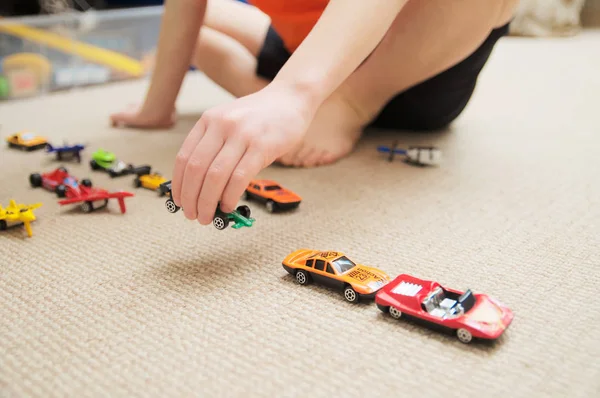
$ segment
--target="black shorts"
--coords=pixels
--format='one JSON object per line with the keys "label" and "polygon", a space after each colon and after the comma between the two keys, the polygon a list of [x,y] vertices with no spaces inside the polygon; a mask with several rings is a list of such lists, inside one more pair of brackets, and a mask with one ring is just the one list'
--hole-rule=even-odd
{"label": "black shorts", "polygon": [[[503,36],[507,34],[509,24],[493,30],[480,47],[464,60],[441,73],[396,95],[383,109],[373,122],[371,126],[384,128],[415,130],[431,130],[444,128],[461,114],[473,94],[478,76],[488,59],[497,41]],[[283,66],[291,55],[284,45],[283,41],[274,29],[270,26],[263,46],[258,57],[257,75],[271,81]]]}

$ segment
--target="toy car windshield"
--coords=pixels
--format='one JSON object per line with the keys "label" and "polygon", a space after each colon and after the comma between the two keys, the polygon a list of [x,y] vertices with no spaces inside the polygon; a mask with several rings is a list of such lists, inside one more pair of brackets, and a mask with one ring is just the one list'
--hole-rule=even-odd
{"label": "toy car windshield", "polygon": [[74,188],[78,187],[78,183],[77,182],[73,177],[68,177],[64,179],[63,182],[64,185],[74,187]]}
{"label": "toy car windshield", "polygon": [[271,185],[269,186],[265,186],[265,191],[275,191],[283,189],[278,185]]}
{"label": "toy car windshield", "polygon": [[338,273],[342,274],[348,271],[356,266],[357,265],[345,256],[343,256],[332,262],[332,264],[336,269]]}
{"label": "toy car windshield", "polygon": [[458,299],[458,303],[463,307],[464,311],[464,312],[468,312],[471,308],[472,309],[475,304],[475,297],[473,293],[469,288],[468,290],[463,293]]}

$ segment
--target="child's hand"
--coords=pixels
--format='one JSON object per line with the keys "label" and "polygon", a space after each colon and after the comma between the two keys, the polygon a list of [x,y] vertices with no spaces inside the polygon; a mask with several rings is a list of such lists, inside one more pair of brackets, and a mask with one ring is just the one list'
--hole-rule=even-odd
{"label": "child's hand", "polygon": [[110,116],[112,127],[126,127],[152,129],[155,128],[170,128],[175,124],[176,118],[176,112],[174,109],[171,114],[167,116],[162,116],[146,111],[142,107],[136,106],[130,106],[126,111],[115,113]]}
{"label": "child's hand", "polygon": [[182,208],[186,217],[191,220],[196,219],[203,225],[211,224],[219,201],[221,209],[226,212],[233,211],[248,184],[262,169],[293,148],[302,138],[314,115],[315,109],[296,92],[286,87],[278,88],[271,85],[257,93],[238,99],[231,103],[219,106],[205,112],[185,140],[177,156],[172,181],[172,193],[174,202]]}

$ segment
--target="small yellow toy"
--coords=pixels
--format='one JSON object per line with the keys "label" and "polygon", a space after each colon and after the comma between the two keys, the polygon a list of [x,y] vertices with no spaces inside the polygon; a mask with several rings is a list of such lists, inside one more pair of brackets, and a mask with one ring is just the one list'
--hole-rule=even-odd
{"label": "small yellow toy", "polygon": [[134,180],[134,186],[137,188],[141,187],[158,192],[159,196],[163,196],[167,194],[161,187],[162,183],[169,181],[159,173],[150,173],[149,171],[146,173],[139,173]]}
{"label": "small yellow toy", "polygon": [[5,230],[10,227],[23,223],[29,238],[33,235],[30,223],[36,220],[33,210],[42,206],[42,203],[38,203],[29,205],[21,204],[17,204],[14,200],[10,200],[8,207],[4,208],[0,205],[0,231]]}
{"label": "small yellow toy", "polygon": [[32,133],[23,131],[10,135],[6,140],[9,146],[10,147],[28,151],[45,148],[48,142],[45,137],[38,136]]}

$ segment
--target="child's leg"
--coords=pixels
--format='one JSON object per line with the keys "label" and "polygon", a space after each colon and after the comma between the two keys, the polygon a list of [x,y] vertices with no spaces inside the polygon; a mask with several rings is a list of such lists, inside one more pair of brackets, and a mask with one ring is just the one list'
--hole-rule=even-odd
{"label": "child's leg", "polygon": [[[493,2],[483,2],[476,0],[449,1],[445,0],[431,0],[426,2],[410,0],[401,12],[380,44],[367,59],[349,78],[320,108],[302,144],[280,159],[281,163],[302,166],[310,166],[332,162],[344,156],[352,150],[365,125],[372,121],[390,100],[398,94],[445,71],[474,53],[496,27],[504,25],[511,19],[517,0],[509,0]],[[467,79],[466,84],[473,85],[471,79]],[[476,75],[469,77],[476,79]]]}
{"label": "child's leg", "polygon": [[256,75],[257,59],[263,45],[270,23],[269,17],[254,7],[232,0],[209,0],[204,26],[201,30],[195,53],[192,61],[193,65],[204,73],[213,81],[236,97],[248,95],[265,87],[269,81]]}

